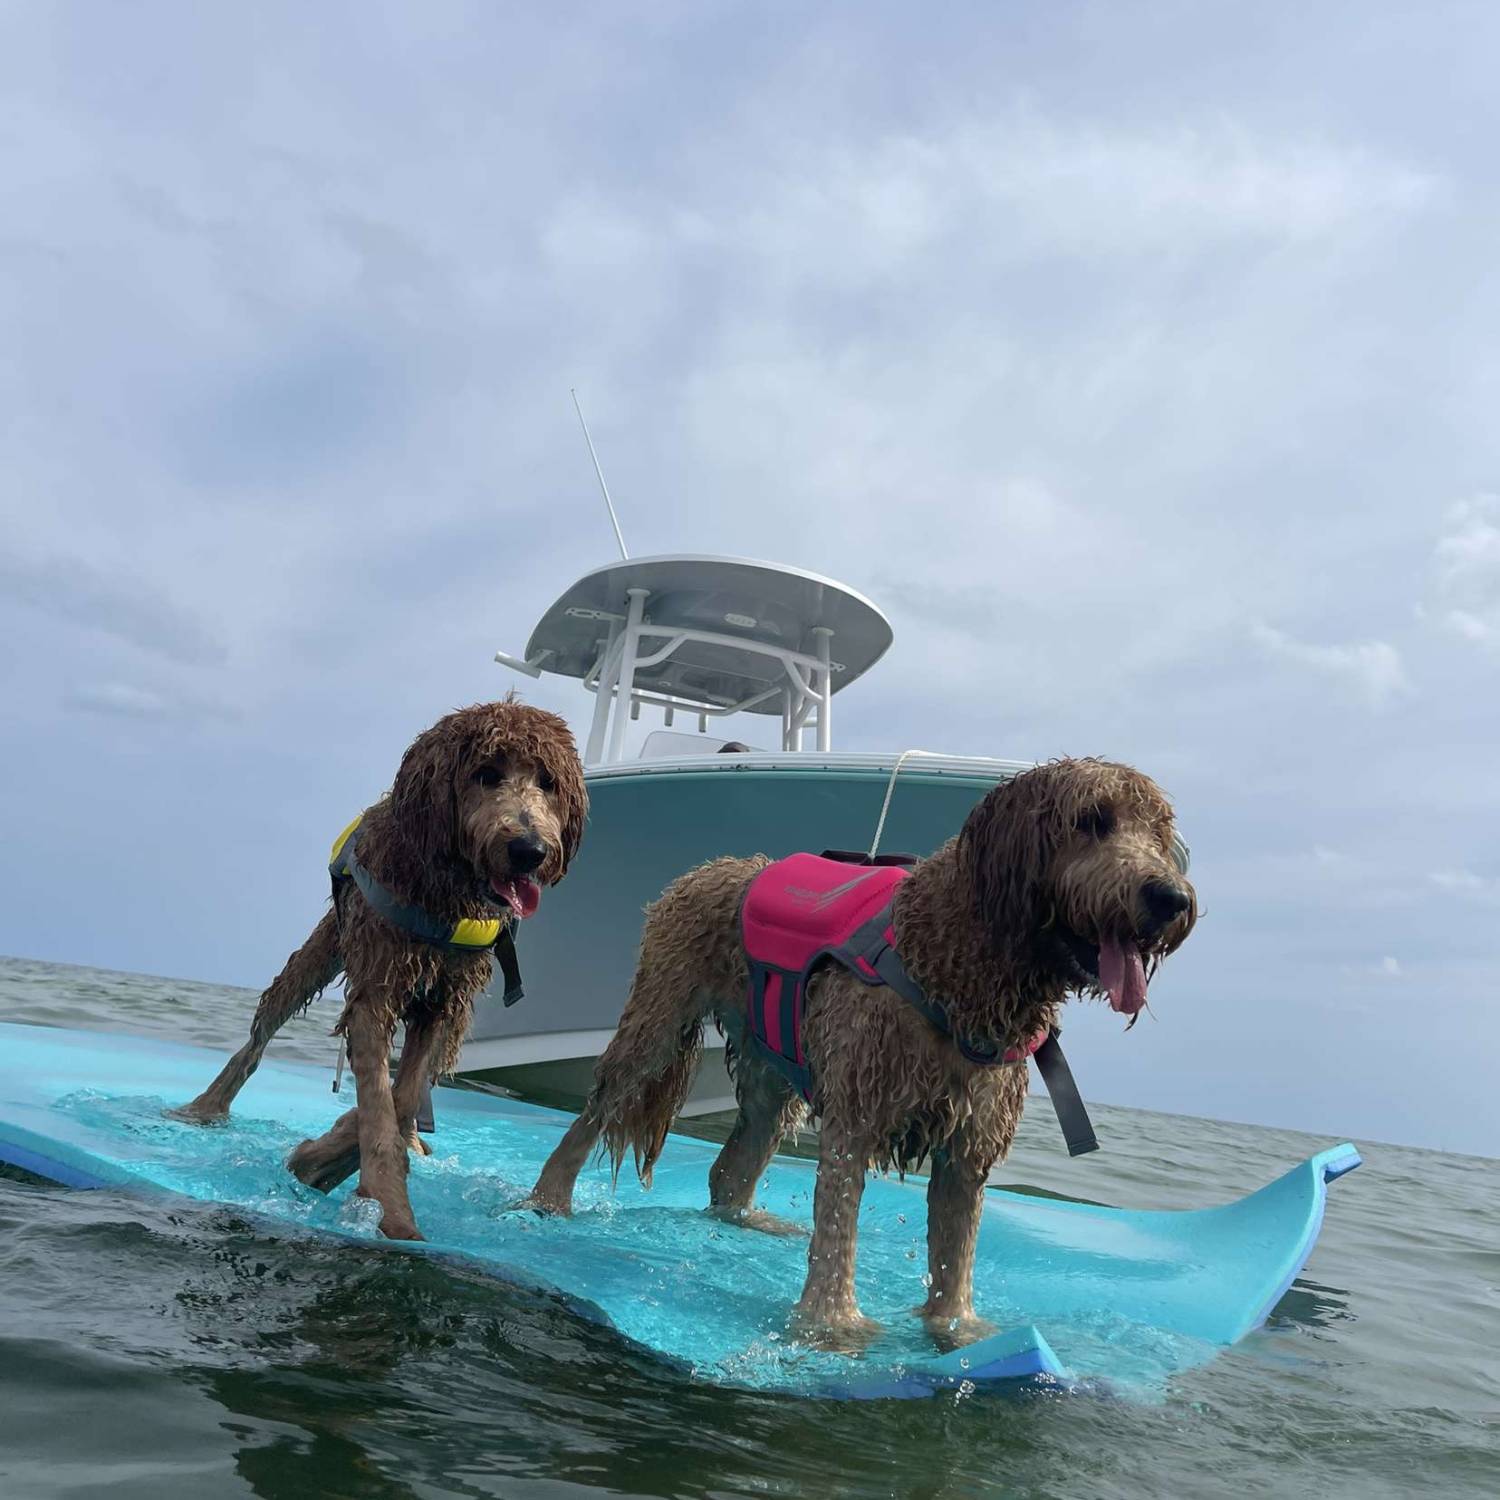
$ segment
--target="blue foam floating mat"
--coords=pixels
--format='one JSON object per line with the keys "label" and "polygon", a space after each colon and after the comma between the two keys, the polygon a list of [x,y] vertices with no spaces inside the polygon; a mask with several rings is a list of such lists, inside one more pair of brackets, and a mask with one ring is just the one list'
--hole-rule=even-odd
{"label": "blue foam floating mat", "polygon": [[[1261,1325],[1306,1262],[1322,1225],[1327,1184],[1361,1163],[1351,1144],[1320,1152],[1251,1195],[1223,1206],[1186,1211],[1123,1210],[1004,1191],[987,1192],[976,1257],[975,1292],[979,1313],[1005,1330],[952,1354],[937,1355],[911,1310],[925,1296],[925,1181],[873,1178],[861,1206],[857,1282],[860,1305],[885,1331],[859,1359],[810,1349],[785,1330],[806,1271],[806,1241],[729,1227],[703,1213],[715,1144],[670,1136],[649,1194],[625,1173],[614,1192],[603,1164],[580,1176],[573,1220],[546,1220],[514,1209],[572,1117],[566,1113],[462,1089],[439,1089],[433,1157],[412,1161],[409,1192],[427,1243],[401,1246],[378,1237],[376,1208],[343,1188],[326,1197],[293,1179],[282,1163],[299,1140],[324,1130],[352,1099],[332,1096],[328,1068],[265,1062],[241,1094],[229,1125],[204,1128],[170,1121],[161,1112],[196,1095],[224,1062],[222,1054],[154,1039],[0,1023],[0,1160],[69,1187],[165,1190],[316,1232],[374,1241],[398,1253],[458,1255],[511,1283],[548,1291],[695,1377],[728,1386],[838,1397],[908,1397],[1019,1380],[1100,1381],[1116,1389],[1159,1390],[1171,1374],[1203,1362]],[[778,1156],[768,1170],[757,1199],[770,1212],[809,1226],[815,1174],[811,1161]]]}

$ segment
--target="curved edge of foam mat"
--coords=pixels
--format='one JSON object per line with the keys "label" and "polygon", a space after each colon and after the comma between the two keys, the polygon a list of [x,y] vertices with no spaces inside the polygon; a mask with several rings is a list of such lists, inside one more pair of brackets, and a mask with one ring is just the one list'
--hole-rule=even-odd
{"label": "curved edge of foam mat", "polygon": [[[1283,1273],[1273,1290],[1235,1336],[1236,1340],[1263,1325],[1289,1290],[1309,1259],[1320,1235],[1326,1209],[1328,1186],[1359,1167],[1364,1159],[1352,1143],[1346,1142],[1314,1155],[1259,1192],[1268,1193],[1295,1179],[1305,1183],[1310,1192],[1310,1201],[1301,1241],[1286,1258]],[[1240,1202],[1249,1204],[1260,1194],[1253,1194]]]}
{"label": "curved edge of foam mat", "polygon": [[914,1362],[863,1380],[857,1378],[828,1384],[823,1393],[836,1398],[861,1400],[924,1397],[944,1391],[1022,1381],[1054,1381],[1068,1384],[1074,1379],[1036,1327],[1028,1325],[993,1335],[942,1356]]}

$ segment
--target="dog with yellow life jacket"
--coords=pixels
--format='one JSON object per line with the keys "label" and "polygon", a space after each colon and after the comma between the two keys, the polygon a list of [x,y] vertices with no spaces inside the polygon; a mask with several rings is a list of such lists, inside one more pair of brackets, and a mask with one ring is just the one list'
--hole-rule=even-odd
{"label": "dog with yellow life jacket", "polygon": [[[588,798],[574,740],[562,718],[509,700],[458,709],[418,736],[402,759],[390,793],[347,828],[334,845],[332,906],[261,997],[247,1041],[204,1092],[171,1116],[196,1123],[222,1122],[277,1031],[343,973],[346,1001],[335,1031],[346,1041],[359,1101],[321,1137],[298,1146],[287,1165],[300,1180],[327,1193],[358,1170],[359,1192],[381,1204],[381,1231],[390,1238],[420,1239],[406,1187],[409,1149],[422,1149],[415,1127],[419,1105],[433,1080],[452,1069],[469,1025],[474,1001],[491,980],[497,948],[504,966],[514,925],[536,912],[543,888],[562,880],[580,845]],[[389,1065],[397,1026],[404,1023],[406,1036],[393,1085]]]}

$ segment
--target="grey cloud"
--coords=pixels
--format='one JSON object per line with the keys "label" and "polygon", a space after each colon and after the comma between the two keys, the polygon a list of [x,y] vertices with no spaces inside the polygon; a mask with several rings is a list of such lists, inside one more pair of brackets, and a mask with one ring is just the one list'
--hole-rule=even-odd
{"label": "grey cloud", "polygon": [[1433,561],[1436,574],[1437,610],[1441,622],[1458,636],[1477,645],[1500,651],[1500,495],[1482,494],[1448,508],[1443,532],[1434,548]]}
{"label": "grey cloud", "polygon": [[165,698],[152,691],[121,683],[82,684],[66,690],[63,696],[63,705],[70,710],[120,717],[152,720],[171,717],[171,707]]}
{"label": "grey cloud", "polygon": [[229,705],[197,694],[180,690],[142,687],[128,682],[108,681],[76,684],[65,689],[61,702],[68,711],[109,717],[164,722],[186,722],[236,719],[237,715]]}
{"label": "grey cloud", "polygon": [[333,331],[320,336],[306,329],[295,346],[262,359],[194,399],[177,430],[190,480],[237,487],[298,485],[349,459],[351,450],[371,433],[387,437],[401,420],[406,367],[399,348],[375,349],[368,340]]}
{"label": "grey cloud", "polygon": [[1394,698],[1410,693],[1412,686],[1399,652],[1387,641],[1373,640],[1351,643],[1306,643],[1264,623],[1257,623],[1252,630],[1253,638],[1270,656],[1346,683],[1372,707],[1381,708]]}
{"label": "grey cloud", "polygon": [[194,615],[174,605],[153,582],[106,573],[82,561],[58,556],[29,558],[0,556],[0,594],[50,617],[104,635],[161,658],[191,666],[213,666],[223,663],[228,655],[223,642]]}

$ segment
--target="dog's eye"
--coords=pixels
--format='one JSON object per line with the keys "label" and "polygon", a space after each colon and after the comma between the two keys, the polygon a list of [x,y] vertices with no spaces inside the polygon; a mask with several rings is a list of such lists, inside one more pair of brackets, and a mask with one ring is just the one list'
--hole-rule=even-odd
{"label": "dog's eye", "polygon": [[545,793],[552,793],[556,788],[556,781],[552,774],[545,770],[539,772],[537,783],[540,789]]}
{"label": "dog's eye", "polygon": [[1106,808],[1094,807],[1080,814],[1075,823],[1076,830],[1090,837],[1101,839],[1107,837],[1113,830],[1114,822],[1112,814]]}
{"label": "dog's eye", "polygon": [[503,761],[487,765],[479,769],[474,776],[476,781],[481,787],[492,789],[499,786],[505,778],[505,767]]}

